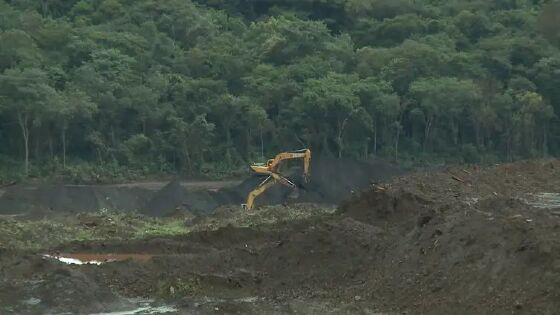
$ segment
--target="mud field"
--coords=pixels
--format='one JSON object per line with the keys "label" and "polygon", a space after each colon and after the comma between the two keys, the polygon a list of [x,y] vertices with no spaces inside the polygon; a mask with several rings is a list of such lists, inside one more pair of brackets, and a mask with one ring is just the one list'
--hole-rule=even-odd
{"label": "mud field", "polygon": [[[42,216],[5,211],[0,221],[0,314],[11,314],[381,314],[557,314],[560,309],[560,160],[521,161],[487,168],[464,167],[403,175],[401,171],[390,166],[359,165],[340,160],[341,165],[313,176],[312,185],[296,200],[287,201],[281,188],[260,201],[278,204],[262,206],[252,212],[243,212],[238,205],[227,205],[236,191],[249,186],[251,179],[233,186],[194,193],[177,182],[173,182],[145,198],[138,210],[85,209],[75,213],[35,208]],[[192,208],[194,196],[212,195],[214,203],[204,211]]]}

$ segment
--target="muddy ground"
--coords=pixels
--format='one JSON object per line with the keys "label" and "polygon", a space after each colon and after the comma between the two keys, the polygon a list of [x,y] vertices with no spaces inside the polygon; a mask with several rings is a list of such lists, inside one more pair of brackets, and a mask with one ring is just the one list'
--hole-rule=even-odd
{"label": "muddy ground", "polygon": [[[92,213],[29,221],[15,217],[2,217],[0,231],[0,314],[25,314],[54,313],[84,314],[143,309],[143,313],[168,311],[185,314],[556,314],[560,308],[560,160],[520,161],[487,168],[464,167],[405,175],[380,183],[373,183],[361,192],[356,191],[336,208],[311,203],[260,207],[252,213],[242,212],[239,207],[219,206],[210,216],[178,211],[165,218],[153,218],[140,214]],[[125,257],[99,265],[67,265],[42,254],[81,257]],[[48,237],[62,228],[64,237]]]}

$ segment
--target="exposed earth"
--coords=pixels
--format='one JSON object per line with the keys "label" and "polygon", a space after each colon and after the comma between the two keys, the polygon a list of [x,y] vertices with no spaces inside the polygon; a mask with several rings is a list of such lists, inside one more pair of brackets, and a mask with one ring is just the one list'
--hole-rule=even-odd
{"label": "exposed earth", "polygon": [[[62,202],[46,207],[17,186],[7,188],[0,203],[0,314],[87,314],[121,312],[116,314],[326,314],[557,314],[560,309],[560,160],[539,160],[485,167],[460,167],[435,171],[419,171],[409,174],[391,165],[341,161],[315,162],[311,182],[295,201],[288,198],[285,190],[278,188],[260,200],[261,206],[251,212],[243,212],[239,206],[245,192],[259,182],[254,178],[220,187],[206,186],[193,189],[175,180],[159,190],[136,195],[135,207],[117,210],[112,207],[100,207],[101,201],[122,198],[120,189],[144,189],[140,187],[87,187],[94,192],[86,208],[71,210],[69,200],[77,200],[67,187],[61,186],[44,195],[52,197],[62,190]],[[108,199],[98,192],[106,190],[114,194]],[[40,194],[37,188],[29,194]]]}

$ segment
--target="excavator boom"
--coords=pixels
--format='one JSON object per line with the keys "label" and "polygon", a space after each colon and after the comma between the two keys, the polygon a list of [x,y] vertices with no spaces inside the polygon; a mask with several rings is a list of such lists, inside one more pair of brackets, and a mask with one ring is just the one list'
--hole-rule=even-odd
{"label": "excavator boom", "polygon": [[272,173],[279,173],[279,167],[283,161],[297,159],[303,159],[303,175],[306,180],[309,176],[309,170],[311,158],[311,151],[308,149],[304,149],[302,150],[293,151],[287,152],[283,152],[276,155],[274,159],[270,159],[266,164],[254,164],[250,166],[253,171],[260,174],[265,174],[269,175]]}
{"label": "excavator boom", "polygon": [[279,183],[297,190],[296,185],[288,179],[280,174],[279,169],[282,162],[288,160],[299,159],[303,159],[303,176],[306,183],[309,179],[309,172],[311,157],[311,151],[308,149],[278,153],[274,159],[270,159],[266,164],[254,164],[249,167],[258,174],[268,175],[268,177],[256,188],[248,194],[246,203],[242,205],[245,209],[250,210],[253,208],[255,198],[277,183]]}

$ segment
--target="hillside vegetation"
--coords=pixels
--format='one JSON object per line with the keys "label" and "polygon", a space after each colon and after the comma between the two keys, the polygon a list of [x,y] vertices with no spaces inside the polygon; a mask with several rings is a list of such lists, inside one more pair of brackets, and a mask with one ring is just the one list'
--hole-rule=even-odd
{"label": "hillside vegetation", "polygon": [[217,175],[282,150],[311,147],[314,152],[363,159],[375,156],[419,163],[427,161],[484,162],[557,155],[560,151],[560,4],[554,1],[534,0],[283,0],[273,1],[227,0],[17,0],[0,0],[0,148],[2,177],[60,175],[71,176],[144,176],[169,173]]}

